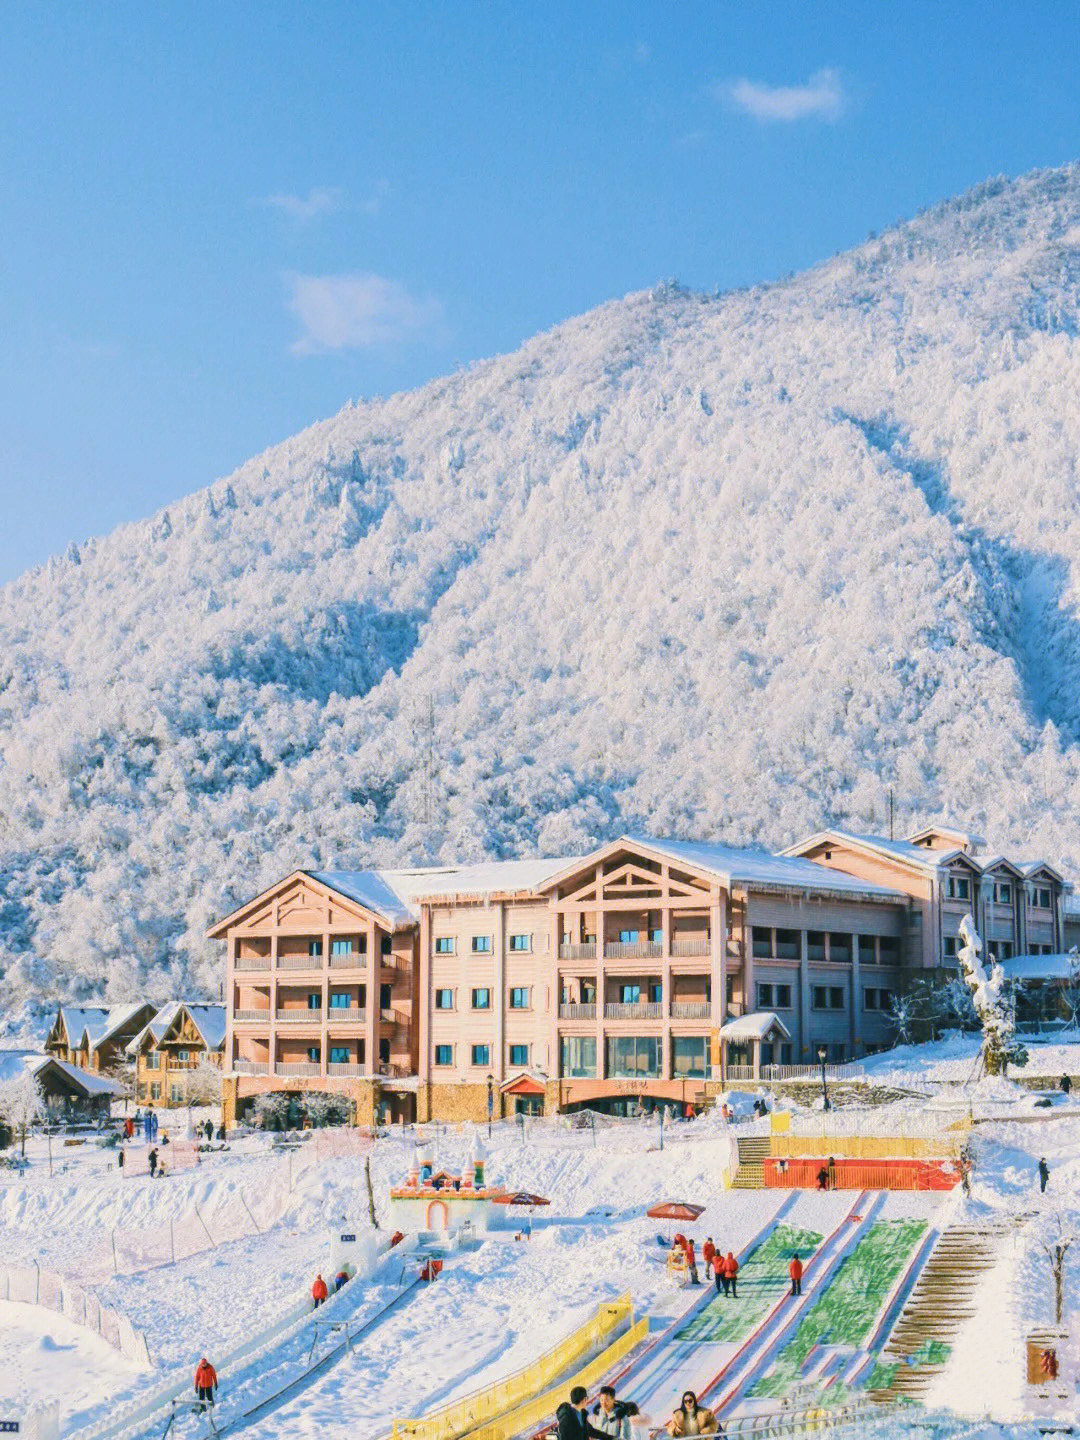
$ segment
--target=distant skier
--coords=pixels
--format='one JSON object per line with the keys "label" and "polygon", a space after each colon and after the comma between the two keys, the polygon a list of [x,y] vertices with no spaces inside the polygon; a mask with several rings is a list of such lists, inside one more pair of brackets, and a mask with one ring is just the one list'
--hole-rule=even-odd
{"label": "distant skier", "polygon": [[317,1275],[312,1287],[313,1308],[317,1308],[328,1299],[328,1289],[325,1281],[320,1273]]}
{"label": "distant skier", "polygon": [[1040,1183],[1040,1189],[1041,1193],[1045,1193],[1050,1175],[1048,1164],[1045,1157],[1041,1157],[1037,1167]]}
{"label": "distant skier", "polygon": [[218,1379],[215,1369],[204,1355],[200,1360],[195,1372],[194,1385],[201,1408],[204,1409],[208,1406],[213,1406],[215,1402],[214,1392],[218,1387]]}
{"label": "distant skier", "polygon": [[799,1296],[802,1292],[801,1285],[803,1274],[803,1266],[799,1254],[796,1252],[789,1265],[789,1272],[791,1279],[791,1296]]}

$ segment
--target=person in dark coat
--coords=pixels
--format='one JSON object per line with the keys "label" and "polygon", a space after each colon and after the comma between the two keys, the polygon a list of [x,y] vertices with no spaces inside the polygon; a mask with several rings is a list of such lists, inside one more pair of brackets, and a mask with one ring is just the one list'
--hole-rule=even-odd
{"label": "person in dark coat", "polygon": [[570,1391],[569,1401],[559,1405],[556,1412],[558,1432],[558,1440],[588,1440],[592,1436],[597,1440],[610,1440],[605,1431],[592,1424],[587,1413],[587,1390],[584,1386],[576,1385]]}
{"label": "person in dark coat", "polygon": [[211,1142],[213,1138],[214,1128],[212,1120],[208,1118],[204,1123],[203,1128],[207,1143]]}
{"label": "person in dark coat", "polygon": [[1068,1073],[1062,1075],[1060,1082],[1060,1089],[1067,1097],[1071,1091],[1072,1085],[1071,1078]]}
{"label": "person in dark coat", "polygon": [[824,1191],[828,1190],[829,1172],[827,1168],[824,1164],[817,1173],[817,1187],[819,1191]]}
{"label": "person in dark coat", "polygon": [[148,1155],[148,1164],[150,1177],[154,1179],[157,1168],[158,1162],[158,1153],[156,1148],[152,1148]]}
{"label": "person in dark coat", "polygon": [[1040,1183],[1040,1189],[1041,1193],[1045,1193],[1049,1178],[1049,1168],[1045,1157],[1041,1157],[1037,1167]]}
{"label": "person in dark coat", "polygon": [[122,1172],[125,1162],[125,1153],[122,1144],[118,1148],[117,1161],[118,1167]]}

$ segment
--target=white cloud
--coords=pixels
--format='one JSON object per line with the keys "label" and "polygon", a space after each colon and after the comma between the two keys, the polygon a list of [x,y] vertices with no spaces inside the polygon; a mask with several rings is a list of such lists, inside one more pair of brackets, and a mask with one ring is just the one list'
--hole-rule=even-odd
{"label": "white cloud", "polygon": [[721,86],[722,95],[740,109],[761,121],[791,122],[806,119],[837,120],[846,108],[846,98],[838,71],[831,67],[816,72],[804,85],[772,86],[745,78]]}
{"label": "white cloud", "polygon": [[369,273],[317,276],[290,275],[291,293],[289,307],[301,323],[302,333],[290,348],[297,354],[366,347],[412,339],[431,338],[442,318],[444,308],[435,297],[416,297],[400,281]]}
{"label": "white cloud", "polygon": [[262,198],[258,203],[269,208],[277,209],[299,223],[307,223],[323,215],[335,213],[343,207],[343,191],[337,187],[313,187],[306,197],[287,193],[278,193]]}

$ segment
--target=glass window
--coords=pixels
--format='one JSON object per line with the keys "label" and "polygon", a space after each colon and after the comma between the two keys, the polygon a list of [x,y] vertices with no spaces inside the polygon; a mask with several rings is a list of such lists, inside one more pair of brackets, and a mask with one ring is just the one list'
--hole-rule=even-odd
{"label": "glass window", "polygon": [[176,1051],[176,1059],[177,1063],[186,1063],[189,1059],[189,1051],[185,1048],[181,1048]]}
{"label": "glass window", "polygon": [[331,1045],[330,1050],[330,1063],[335,1064],[348,1064],[350,1059],[348,1047]]}
{"label": "glass window", "polygon": [[482,1043],[484,1044],[474,1044],[471,1048],[471,1062],[473,1066],[481,1067],[490,1065],[490,1044]]}
{"label": "glass window", "polygon": [[648,989],[650,1003],[661,1004],[663,1000],[663,986],[661,980],[651,980]]}
{"label": "glass window", "polygon": [[386,957],[392,953],[392,937],[389,935],[383,935],[381,938],[381,954]]}
{"label": "glass window", "polygon": [[622,929],[619,933],[619,943],[624,944],[633,944],[638,942],[639,938],[639,931],[635,929]]}
{"label": "glass window", "polygon": [[310,1010],[319,1010],[321,1007],[321,992],[308,992],[307,1001],[307,1008]]}
{"label": "glass window", "polygon": [[640,984],[624,983],[619,986],[620,1003],[627,1004],[635,1004],[640,1003],[641,995]]}
{"label": "glass window", "polygon": [[790,1009],[792,1004],[792,989],[790,984],[777,984],[775,987],[775,993],[774,1004],[777,1009]]}
{"label": "glass window", "polygon": [[879,959],[880,964],[897,964],[899,957],[899,941],[897,937],[883,935],[878,937]]}
{"label": "glass window", "polygon": [[322,939],[311,939],[308,943],[308,953],[309,957],[317,958],[322,956]]}
{"label": "glass window", "polygon": [[390,1063],[390,1053],[391,1047],[389,1038],[381,1038],[379,1041],[379,1055],[380,1063],[384,1065]]}
{"label": "glass window", "polygon": [[767,958],[773,954],[772,941],[772,930],[768,927],[752,926],[752,955],[757,958]]}
{"label": "glass window", "polygon": [[956,937],[945,937],[943,942],[944,954],[947,959],[955,959],[957,955],[957,950],[958,942]]}
{"label": "glass window", "polygon": [[757,987],[757,1000],[758,1008],[762,1010],[767,1010],[772,1008],[774,1002],[773,997],[774,988],[772,984],[766,983],[759,983]]}
{"label": "glass window", "polygon": [[878,1009],[878,993],[877,989],[871,987],[864,990],[864,1009],[868,1011],[874,1011]]}
{"label": "glass window", "polygon": [[532,938],[530,934],[512,934],[510,937],[509,947],[512,952],[530,952],[532,947],[531,942]]}
{"label": "glass window", "polygon": [[473,953],[490,953],[491,949],[491,935],[479,935],[472,938],[472,949]]}
{"label": "glass window", "polygon": [[800,958],[800,931],[789,929],[778,929],[776,932],[775,953],[777,957],[790,960],[796,960]]}
{"label": "glass window", "polygon": [[160,1055],[155,1052],[148,1052],[145,1057],[146,1068],[152,1070],[160,1069]]}
{"label": "glass window", "polygon": [[662,928],[654,928],[649,931],[649,939],[652,944],[663,944],[663,932]]}
{"label": "glass window", "polygon": [[453,954],[455,947],[454,937],[437,937],[435,941],[435,954]]}
{"label": "glass window", "polygon": [[531,987],[513,987],[510,991],[510,1008],[522,1010],[530,1008],[531,1002]]}
{"label": "glass window", "polygon": [[608,1074],[613,1077],[660,1078],[661,1041],[659,1036],[618,1036],[608,1038],[606,1048]]}
{"label": "glass window", "polygon": [[828,987],[814,985],[811,992],[812,1008],[816,1010],[826,1009],[828,1002]]}
{"label": "glass window", "polygon": [[1047,909],[1051,908],[1051,892],[1049,888],[1038,888],[1036,891],[1036,898],[1035,902],[1038,907]]}
{"label": "glass window", "polygon": [[509,1063],[513,1066],[523,1067],[528,1065],[529,1061],[529,1048],[527,1044],[512,1044],[509,1048]]}
{"label": "glass window", "polygon": [[997,903],[1004,904],[1012,904],[1012,887],[1011,883],[999,882],[994,885],[994,898]]}
{"label": "glass window", "polygon": [[152,1082],[150,1085],[150,1093],[151,1099],[158,1100],[161,1098],[161,1082]]}
{"label": "glass window", "polygon": [[332,955],[350,955],[353,951],[353,941],[351,937],[343,938],[339,937],[332,940]]}
{"label": "glass window", "polygon": [[308,1046],[307,1054],[309,1063],[317,1063],[320,1061],[320,1048],[318,1045]]}
{"label": "glass window", "polygon": [[453,1063],[453,1046],[450,1044],[436,1044],[434,1051],[434,1063],[438,1066],[451,1066]]}
{"label": "glass window", "polygon": [[333,992],[330,997],[330,1003],[331,1009],[351,1009],[352,999],[350,992]]}
{"label": "glass window", "polygon": [[392,984],[386,983],[380,983],[380,1010],[387,1011],[392,1009]]}
{"label": "glass window", "polygon": [[706,1079],[711,1077],[710,1048],[708,1038],[703,1036],[672,1036],[673,1078],[699,1078]]}
{"label": "glass window", "polygon": [[592,1078],[596,1076],[597,1068],[597,1042],[595,1036],[563,1036],[561,1042],[560,1067],[562,1078]]}
{"label": "glass window", "polygon": [[472,989],[471,1001],[473,1010],[485,1010],[490,1008],[490,989],[485,987],[481,987]]}
{"label": "glass window", "polygon": [[843,932],[830,932],[829,939],[829,957],[831,961],[841,963],[850,963],[852,956],[851,935]]}
{"label": "glass window", "polygon": [[953,874],[948,877],[947,892],[948,898],[967,901],[970,897],[970,883],[967,876],[957,874]]}
{"label": "glass window", "polygon": [[858,942],[860,962],[864,964],[874,964],[876,959],[875,947],[876,937],[871,934],[859,934]]}
{"label": "glass window", "polygon": [[810,930],[807,934],[807,952],[808,960],[820,962],[825,960],[825,932]]}
{"label": "glass window", "polygon": [[844,987],[834,986],[829,989],[829,1004],[831,1009],[844,1009]]}
{"label": "glass window", "polygon": [[435,1008],[438,1010],[453,1010],[454,1006],[454,990],[451,988],[442,988],[435,991]]}
{"label": "glass window", "polygon": [[171,1084],[169,1092],[171,1102],[176,1103],[181,1102],[183,1098],[183,1094],[182,1087],[178,1084]]}

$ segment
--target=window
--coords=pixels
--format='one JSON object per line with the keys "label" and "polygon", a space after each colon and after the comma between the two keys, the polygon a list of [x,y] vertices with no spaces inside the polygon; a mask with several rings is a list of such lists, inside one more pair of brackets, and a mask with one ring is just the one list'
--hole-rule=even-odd
{"label": "window", "polygon": [[758,1009],[768,1010],[776,1008],[785,1009],[790,1009],[792,1004],[792,989],[790,984],[760,983],[757,988],[758,992]]}
{"label": "window", "polygon": [[332,1045],[330,1048],[330,1064],[348,1064],[350,1059],[348,1046],[338,1046]]}
{"label": "window", "polygon": [[389,935],[383,935],[381,938],[380,950],[382,956],[390,956],[392,952],[392,937]]}
{"label": "window", "polygon": [[150,1098],[153,1100],[160,1100],[162,1089],[160,1082],[155,1081],[151,1083],[149,1088],[150,1092]]}
{"label": "window", "polygon": [[637,944],[640,932],[636,929],[624,929],[619,931],[619,944]]}
{"label": "window", "polygon": [[891,1009],[893,998],[892,992],[888,989],[882,988],[867,988],[864,993],[864,1010],[873,1011],[887,1012]]}
{"label": "window", "polygon": [[1012,884],[1003,882],[995,882],[993,893],[995,903],[1012,905]]}
{"label": "window", "polygon": [[799,960],[801,947],[799,931],[790,929],[777,929],[775,940],[775,953],[778,958],[793,960]]}
{"label": "window", "polygon": [[826,959],[825,944],[825,932],[810,930],[807,934],[807,957],[810,962],[822,962]]}
{"label": "window", "polygon": [[510,1065],[520,1067],[526,1067],[529,1062],[529,1046],[526,1044],[512,1044],[509,1048],[509,1061]]}
{"label": "window", "polygon": [[725,994],[725,1001],[730,1006],[734,1001],[734,976],[728,975],[726,979]]}
{"label": "window", "polygon": [[169,1091],[170,1103],[180,1103],[183,1099],[183,1088],[178,1084],[170,1084]]}
{"label": "window", "polygon": [[711,1077],[710,1049],[708,1038],[691,1036],[672,1036],[672,1051],[673,1079],[696,1078],[706,1079]]}
{"label": "window", "polygon": [[[1011,942],[1001,941],[990,941],[987,945],[987,951],[991,960],[998,962],[1011,959],[1015,949]],[[1049,953],[1049,946],[1046,951]]]}
{"label": "window", "polygon": [[317,958],[321,957],[323,952],[321,939],[316,938],[308,941],[308,953],[309,957]]}
{"label": "window", "polygon": [[876,959],[875,936],[868,934],[859,934],[858,941],[860,963],[874,964]]}
{"label": "window", "polygon": [[852,958],[851,934],[830,931],[829,940],[829,960],[836,963],[850,963]]}
{"label": "window", "polygon": [[641,1078],[660,1078],[661,1041],[659,1036],[619,1036],[607,1038],[606,1049],[608,1075],[614,1077]]}
{"label": "window", "polygon": [[779,1047],[780,1053],[779,1063],[782,1065],[791,1065],[793,1062],[793,1047],[791,1042],[781,1042]]}
{"label": "window", "polygon": [[883,935],[878,937],[879,961],[882,965],[890,964],[897,965],[899,958],[899,941],[897,937]]}
{"label": "window", "polygon": [[958,942],[957,937],[945,937],[943,942],[944,954],[946,959],[956,959]]}
{"label": "window", "polygon": [[352,938],[334,938],[332,941],[332,955],[339,956],[350,955],[353,951],[353,943]]}
{"label": "window", "polygon": [[812,1008],[816,1010],[842,1010],[844,1006],[844,988],[840,986],[825,986],[820,985],[812,987]]}
{"label": "window", "polygon": [[755,958],[767,958],[773,955],[771,927],[752,926],[752,953]]}
{"label": "window", "polygon": [[309,1063],[319,1063],[321,1054],[319,1045],[311,1045],[307,1051],[307,1055]]}
{"label": "window", "polygon": [[1052,905],[1051,892],[1050,888],[1038,887],[1032,891],[1032,906],[1036,908],[1049,909]]}
{"label": "window", "polygon": [[146,1054],[145,1059],[146,1068],[150,1070],[157,1070],[161,1068],[161,1056],[156,1052],[151,1051]]}
{"label": "window", "polygon": [[491,953],[491,935],[479,935],[472,938],[472,953]]}
{"label": "window", "polygon": [[450,1044],[436,1044],[434,1048],[434,1063],[438,1066],[451,1066],[453,1063],[453,1046]]}
{"label": "window", "polygon": [[389,1038],[381,1038],[379,1041],[379,1060],[381,1065],[388,1065],[390,1061],[390,1055],[391,1047]]}
{"label": "window", "polygon": [[512,934],[509,939],[509,948],[511,952],[529,952],[532,948],[532,938],[531,934]]}
{"label": "window", "polygon": [[474,1067],[486,1067],[490,1065],[490,1044],[482,1043],[484,1044],[474,1044],[471,1048],[471,1062]]}
{"label": "window", "polygon": [[186,1064],[189,1060],[189,1050],[185,1048],[181,1048],[176,1051],[175,1058],[177,1063],[182,1064]]}
{"label": "window", "polygon": [[471,993],[471,1002],[473,1010],[485,1010],[490,1008],[490,989],[486,987],[474,988]]}
{"label": "window", "polygon": [[651,943],[661,945],[663,944],[663,932],[662,928],[654,928],[649,930],[649,939]]}
{"label": "window", "polygon": [[967,876],[956,874],[949,874],[947,888],[947,895],[949,899],[965,901],[970,900],[970,882]]}
{"label": "window", "polygon": [[392,984],[386,983],[380,983],[380,1010],[389,1012],[392,1008]]}
{"label": "window", "polygon": [[663,1000],[663,986],[661,980],[651,980],[648,987],[649,1001],[654,1004],[662,1004]]}
{"label": "window", "polygon": [[455,941],[453,937],[436,937],[434,949],[436,954],[451,954],[455,953]]}
{"label": "window", "polygon": [[349,992],[333,992],[330,997],[330,1005],[331,1009],[339,1010],[351,1008],[352,1002],[352,998]]}
{"label": "window", "polygon": [[314,1011],[321,1009],[321,992],[309,992],[307,998],[307,1009]]}
{"label": "window", "polygon": [[845,993],[843,987],[837,986],[829,988],[829,1005],[831,1009],[843,1009],[845,1001],[844,997]]}
{"label": "window", "polygon": [[523,1010],[531,1009],[531,987],[514,987],[510,989],[509,1005],[510,1009]]}
{"label": "window", "polygon": [[597,1042],[595,1036],[564,1036],[561,1041],[560,1062],[560,1072],[563,1078],[592,1078],[596,1076],[597,1066]]}
{"label": "window", "polygon": [[619,986],[619,1001],[623,1004],[640,1004],[641,996],[640,984],[624,983]]}

